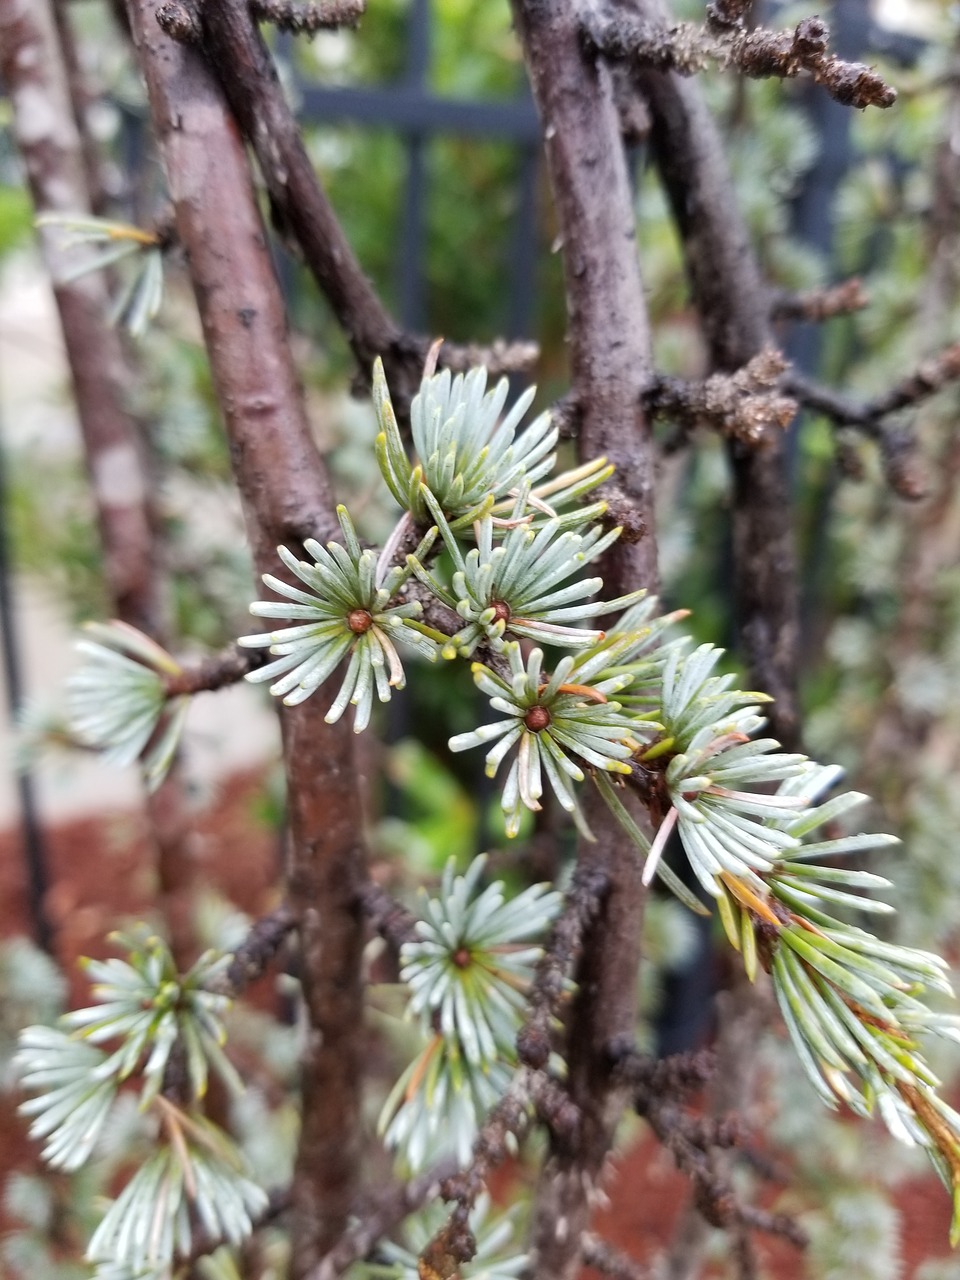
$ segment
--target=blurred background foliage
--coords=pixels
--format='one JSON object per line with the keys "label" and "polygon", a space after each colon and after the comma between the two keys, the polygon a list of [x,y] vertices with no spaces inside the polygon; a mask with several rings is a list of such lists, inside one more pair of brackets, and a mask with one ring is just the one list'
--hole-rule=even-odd
{"label": "blurred background foliage", "polygon": [[[852,783],[876,796],[886,824],[905,840],[886,868],[897,885],[896,937],[956,955],[960,897],[960,429],[955,386],[909,414],[927,472],[928,497],[909,506],[889,490],[874,446],[807,413],[791,429],[790,463],[802,573],[803,626],[802,685],[810,753],[846,764]],[[712,72],[701,79],[724,130],[739,199],[770,284],[799,290],[857,274],[872,300],[868,309],[818,326],[782,326],[786,353],[824,382],[864,396],[883,390],[919,359],[960,337],[960,192],[943,222],[944,151],[958,150],[958,9],[943,1],[923,6],[923,40],[911,65],[883,68],[902,94],[891,112],[842,113],[846,159],[809,218],[809,195],[824,173],[830,116],[811,109],[818,91],[803,83],[746,82]],[[138,346],[138,405],[155,482],[155,516],[170,572],[172,626],[181,646],[219,646],[247,628],[250,566],[205,359],[175,251],[170,257],[162,319]],[[400,891],[488,847],[497,876],[563,877],[564,845],[551,807],[518,848],[503,849],[491,791],[473,763],[445,752],[447,737],[474,724],[456,671],[439,667],[383,710],[385,745],[373,748],[375,851]],[[806,1210],[815,1241],[806,1263],[811,1278],[898,1276],[898,1184],[919,1169],[913,1157],[875,1131],[827,1116],[815,1105],[783,1040],[770,1033],[759,1051],[765,1132],[793,1173],[788,1206]],[[512,284],[511,228],[517,215],[520,150],[510,142],[441,135],[425,140],[424,328],[454,340],[486,341],[508,330]],[[2,423],[8,472],[5,511],[18,571],[43,577],[74,620],[103,614],[96,534],[80,460],[40,435],[26,439],[13,421]],[[728,477],[721,443],[701,433],[688,449],[662,457],[659,512],[664,595],[668,605],[689,607],[697,639],[731,643]],[[328,452],[340,491],[367,537],[381,539],[394,521],[373,461],[373,409],[345,390],[355,370],[337,325],[303,270],[276,246],[290,307],[296,351],[319,443]],[[362,264],[389,305],[401,313],[402,216],[408,152],[389,127],[308,123],[307,146]],[[149,223],[159,212],[155,161],[144,142],[142,97],[105,4],[75,3],[87,74],[108,96],[96,109],[119,215]],[[427,88],[441,97],[510,101],[524,93],[522,65],[505,0],[433,0]],[[704,358],[672,221],[642,144],[633,150],[638,239],[660,370],[694,377],[703,372]],[[360,30],[277,47],[292,97],[306,84],[380,87],[403,82],[408,69],[408,2],[371,0]],[[682,998],[676,978],[694,960],[704,991],[720,980],[690,918],[674,904],[655,901],[649,913],[642,995],[647,1043],[654,1048],[665,1001]],[[11,1276],[74,1277],[50,1226],[71,1200],[69,1185],[17,1174],[5,1189],[7,1213],[22,1225],[2,1246]],[[564,306],[561,274],[543,171],[539,176],[534,337],[542,344],[539,403],[548,404],[565,390]],[[7,281],[32,263],[30,214],[0,103],[0,269]],[[292,1068],[286,1059],[268,1065],[238,1126],[257,1162],[279,1161],[290,1123],[276,1085]],[[0,969],[0,987],[19,1008],[25,995],[9,950]],[[766,15],[784,26],[808,9],[774,4]],[[917,1280],[960,1275],[930,1263]],[[265,1139],[261,1113],[275,1116],[276,1145]],[[264,802],[263,811],[282,822],[282,805]],[[700,4],[686,0],[682,16],[699,16]],[[132,148],[140,168],[124,169]]]}

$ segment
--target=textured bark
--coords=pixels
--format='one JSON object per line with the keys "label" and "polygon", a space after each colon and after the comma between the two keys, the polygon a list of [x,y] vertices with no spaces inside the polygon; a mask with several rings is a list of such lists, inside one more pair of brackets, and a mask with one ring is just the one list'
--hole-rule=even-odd
{"label": "textured bark", "polygon": [[[583,55],[575,7],[549,0],[514,0],[513,8],[542,124],[565,271],[573,397],[577,408],[580,457],[608,456],[618,467],[610,508],[635,540],[622,540],[601,566],[606,589],[612,596],[641,585],[657,589],[657,567],[653,501],[654,479],[651,437],[641,406],[641,395],[653,376],[650,341],[636,250],[632,198],[610,73],[601,62]],[[569,1094],[582,1115],[581,1140],[574,1152],[555,1140],[541,1176],[534,1221],[535,1276],[559,1280],[576,1275],[592,1201],[623,1105],[623,1094],[612,1086],[608,1048],[613,1039],[634,1036],[640,935],[644,896],[636,853],[593,790],[587,793],[588,816],[598,839],[581,845],[579,863],[604,875],[610,890],[586,934],[568,1036]]]}
{"label": "textured bark", "polygon": [[[311,439],[287,339],[285,316],[242,143],[216,83],[196,50],[175,44],[156,24],[154,0],[130,0],[129,13],[175,211],[176,228],[187,257],[257,569],[278,572],[275,545],[331,535],[335,521],[327,473]],[[357,1173],[363,1012],[360,968],[363,934],[357,898],[366,870],[351,733],[346,719],[333,727],[324,724],[325,700],[318,695],[282,714],[289,806],[288,901],[298,923],[310,1034],[303,1075],[302,1131],[292,1191],[293,1274],[303,1276],[338,1239],[354,1196]]]}
{"label": "textured bark", "polygon": [[[721,138],[698,84],[671,73],[637,72],[636,82],[648,104],[652,120],[651,147],[683,241],[686,266],[714,369],[730,373],[775,344],[769,322],[770,300],[736,202]],[[776,737],[790,750],[799,744],[796,684],[799,628],[793,527],[782,436],[774,430],[761,447],[732,442],[729,448],[733,479],[734,602],[739,639],[749,666],[751,684],[776,698],[769,717]],[[658,0],[636,0],[635,8],[649,21],[661,21],[665,12]]]}

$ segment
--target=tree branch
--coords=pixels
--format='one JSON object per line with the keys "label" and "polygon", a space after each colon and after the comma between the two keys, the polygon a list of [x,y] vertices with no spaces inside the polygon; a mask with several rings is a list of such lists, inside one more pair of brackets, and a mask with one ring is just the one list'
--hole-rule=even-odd
{"label": "tree branch", "polygon": [[312,34],[322,30],[335,30],[343,27],[356,28],[366,8],[365,0],[291,0],[249,0],[250,11],[257,20],[269,23],[281,30],[299,34]]}
{"label": "tree branch", "polygon": [[[696,82],[646,69],[635,73],[635,83],[652,113],[651,146],[682,240],[686,266],[714,370],[733,373],[775,344],[769,323],[770,301],[735,196],[719,133]],[[770,718],[774,735],[790,750],[799,745],[799,723],[796,700],[799,622],[790,498],[786,480],[782,439],[775,433],[766,448],[749,447],[734,439],[729,445],[733,482],[734,599],[737,630],[753,686],[774,696]],[[632,0],[640,21],[659,27],[669,24],[669,13],[659,0]]]}
{"label": "tree branch", "polygon": [[581,1254],[584,1265],[591,1267],[614,1280],[649,1280],[650,1272],[627,1254],[592,1233],[586,1233],[581,1242]]}
{"label": "tree branch", "polygon": [[421,1206],[436,1200],[445,1181],[457,1172],[457,1164],[453,1158],[448,1158],[423,1175],[392,1186],[376,1198],[372,1204],[356,1206],[355,1220],[335,1246],[308,1275],[304,1280],[338,1280],[352,1264],[369,1256],[378,1243]]}
{"label": "tree branch", "polygon": [[554,924],[538,965],[528,1001],[528,1012],[517,1038],[518,1057],[522,1064],[539,1069],[546,1067],[551,1051],[551,1023],[556,1018],[586,932],[601,910],[603,899],[609,887],[609,881],[603,869],[581,865],[576,870],[561,913]]}
{"label": "tree branch", "polygon": [[636,69],[648,68],[691,76],[713,63],[724,69],[732,67],[750,78],[793,78],[806,71],[839,103],[858,108],[892,106],[897,92],[870,68],[861,63],[846,62],[828,52],[829,28],[818,16],[802,20],[793,31],[771,32],[759,27],[747,33],[740,25],[679,23],[671,26],[623,12],[605,16],[592,13],[584,16],[584,37],[590,47],[613,61],[623,62]]}
{"label": "tree branch", "polygon": [[[580,459],[606,455],[618,468],[607,494],[612,517],[632,526],[632,540],[621,539],[599,567],[607,590],[616,595],[642,585],[656,591],[658,580],[654,506],[654,447],[640,398],[653,373],[649,328],[636,247],[633,199],[620,132],[620,120],[611,72],[601,60],[584,53],[575,7],[541,0],[513,0],[512,8],[541,122],[564,266],[573,402],[576,406]],[[589,1219],[592,1190],[600,1178],[624,1100],[622,1091],[611,1086],[605,1046],[617,1034],[634,1034],[644,893],[634,849],[598,795],[587,793],[588,819],[598,841],[582,842],[577,859],[582,869],[604,874],[610,889],[582,940],[582,955],[566,1038],[569,1095],[580,1117],[580,1140],[575,1152],[555,1134],[540,1179],[534,1211],[534,1276],[539,1280],[572,1280],[579,1268],[580,1242]]]}
{"label": "tree branch", "polygon": [[852,278],[838,284],[796,293],[777,291],[771,295],[771,319],[775,321],[795,321],[820,322],[866,308],[870,300],[859,278]]}
{"label": "tree branch", "polygon": [[285,941],[295,926],[296,918],[288,905],[283,904],[254,923],[242,943],[234,950],[231,962],[221,979],[211,986],[214,990],[235,1000],[251,984],[264,975]]}
{"label": "tree branch", "polygon": [[859,400],[821,385],[792,370],[786,374],[781,385],[806,407],[831,419],[837,426],[855,429],[875,441],[880,449],[889,483],[898,495],[908,500],[916,500],[925,496],[928,485],[917,458],[915,439],[906,429],[888,426],[884,420],[894,413],[917,406],[960,379],[960,343],[954,343],[924,361],[884,392],[870,399]]}
{"label": "tree branch", "polygon": [[691,382],[671,377],[658,377],[644,397],[645,408],[653,416],[662,416],[677,422],[677,436],[666,444],[667,451],[673,451],[698,427],[712,428],[727,438],[748,446],[765,447],[772,438],[771,429],[782,431],[788,427],[797,412],[797,402],[781,393],[781,378],[787,366],[779,352],[766,349],[733,374],[715,374],[700,382]]}
{"label": "tree branch", "polygon": [[416,917],[379,885],[369,880],[361,886],[358,895],[358,903],[377,933],[398,953],[404,944],[416,940]]}
{"label": "tree branch", "polygon": [[191,696],[201,692],[215,691],[238,682],[269,660],[269,653],[264,650],[245,649],[232,643],[220,652],[183,667],[177,675],[165,677],[165,689],[168,697]]}
{"label": "tree branch", "polygon": [[[287,339],[285,315],[244,150],[218,88],[195,50],[171,41],[156,24],[156,0],[128,0],[131,21],[174,208],[179,238],[186,254],[258,572],[276,571],[275,546],[331,536],[336,524],[328,477],[312,440]],[[302,957],[302,982],[310,1030],[303,1074],[302,1128],[292,1190],[293,1275],[304,1276],[342,1235],[358,1181],[360,1095],[364,1050],[361,966],[364,932],[356,898],[367,869],[351,728],[345,720],[332,727],[323,721],[330,700],[322,689],[300,707],[282,709],[281,718],[289,793],[288,903],[296,918]]]}

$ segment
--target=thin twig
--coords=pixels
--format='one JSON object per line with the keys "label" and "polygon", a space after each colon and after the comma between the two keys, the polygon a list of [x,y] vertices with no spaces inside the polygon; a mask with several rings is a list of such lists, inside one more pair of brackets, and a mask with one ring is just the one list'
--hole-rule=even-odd
{"label": "thin twig", "polygon": [[295,926],[295,917],[289,906],[283,904],[253,924],[242,942],[234,949],[231,963],[221,978],[211,985],[211,989],[235,999],[251,984],[264,975]]}
{"label": "thin twig", "polygon": [[520,1062],[534,1068],[545,1068],[551,1052],[550,1022],[556,1017],[586,931],[600,909],[603,897],[609,887],[609,880],[601,869],[578,866],[566,896],[563,910],[554,924],[537,968],[528,1003],[528,1013],[517,1038],[517,1049]]}
{"label": "thin twig", "polygon": [[439,1163],[426,1173],[410,1180],[390,1187],[376,1197],[371,1204],[357,1207],[355,1218],[339,1242],[307,1275],[303,1280],[334,1280],[343,1275],[352,1264],[368,1257],[380,1241],[390,1234],[404,1219],[423,1205],[436,1199],[444,1181],[457,1173],[457,1162],[451,1157]]}
{"label": "thin twig", "polygon": [[416,917],[379,885],[369,881],[362,885],[358,893],[358,902],[375,930],[398,952],[404,944],[416,939]]}
{"label": "thin twig", "polygon": [[828,51],[829,28],[818,16],[802,20],[793,31],[774,32],[761,28],[746,32],[738,25],[679,23],[670,26],[644,21],[626,12],[601,17],[592,13],[584,18],[584,37],[590,47],[610,59],[634,66],[692,75],[714,63],[722,68],[734,67],[750,78],[793,78],[806,71],[839,103],[858,108],[892,106],[897,92],[867,65],[839,59]]}
{"label": "thin twig", "polygon": [[184,666],[176,675],[165,677],[165,690],[168,697],[188,696],[207,691],[215,691],[239,682],[250,672],[261,666],[267,659],[266,651],[246,649],[232,643],[219,653],[208,656],[195,663]]}
{"label": "thin twig", "polygon": [[650,1273],[634,1259],[622,1251],[615,1248],[595,1234],[587,1232],[581,1239],[581,1254],[583,1263],[608,1276],[613,1280],[648,1280]]}
{"label": "thin twig", "polygon": [[801,292],[779,291],[771,296],[771,318],[775,321],[795,321],[820,322],[864,309],[869,305],[869,296],[859,278],[852,278],[838,284]]}
{"label": "thin twig", "polygon": [[356,28],[366,8],[365,0],[287,0],[249,0],[250,11],[256,19],[272,24],[280,30],[300,34],[311,34],[323,30],[334,30],[345,27]]}
{"label": "thin twig", "polygon": [[671,452],[698,427],[707,427],[753,448],[769,442],[772,432],[783,432],[789,425],[798,410],[796,401],[782,393],[780,381],[787,364],[779,352],[771,349],[762,352],[732,374],[716,373],[701,381],[694,382],[672,377],[658,377],[644,396],[645,407],[652,415],[671,419],[678,427],[675,440],[668,442],[666,449]]}

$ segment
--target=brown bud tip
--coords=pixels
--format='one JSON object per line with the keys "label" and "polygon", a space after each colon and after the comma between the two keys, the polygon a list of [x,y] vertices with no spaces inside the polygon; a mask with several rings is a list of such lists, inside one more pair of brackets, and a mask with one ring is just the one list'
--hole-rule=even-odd
{"label": "brown bud tip", "polygon": [[499,621],[508,622],[511,616],[511,611],[509,605],[503,601],[495,601],[492,605],[494,612],[495,620]]}
{"label": "brown bud tip", "polygon": [[358,608],[350,611],[347,615],[346,619],[349,629],[356,634],[363,634],[369,630],[373,623],[372,617],[368,610]]}
{"label": "brown bud tip", "polygon": [[452,954],[452,961],[455,966],[461,969],[465,969],[470,966],[472,957],[469,950],[464,947],[460,947]]}
{"label": "brown bud tip", "polygon": [[524,718],[524,725],[532,732],[539,732],[544,729],[550,724],[551,720],[550,712],[543,706],[538,705],[531,707]]}

